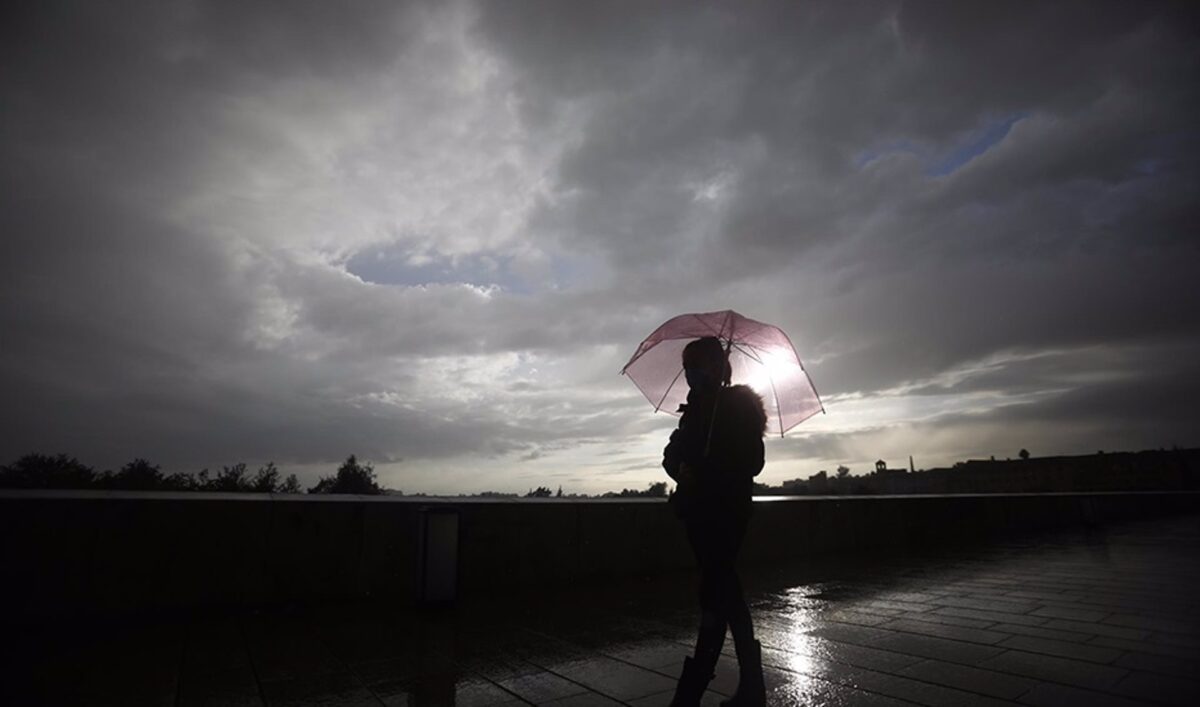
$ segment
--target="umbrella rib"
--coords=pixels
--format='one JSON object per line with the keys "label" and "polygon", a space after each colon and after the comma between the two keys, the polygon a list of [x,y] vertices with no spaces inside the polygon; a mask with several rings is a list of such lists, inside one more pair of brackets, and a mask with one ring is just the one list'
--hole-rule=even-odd
{"label": "umbrella rib", "polygon": [[636,352],[622,368],[618,373],[622,375],[625,375],[629,367],[645,353],[642,349],[641,344]]}
{"label": "umbrella rib", "polygon": [[684,369],[681,367],[672,380],[670,385],[665,390],[661,398],[655,406],[655,412],[658,412],[661,408],[661,406],[670,391],[678,380],[679,376],[682,374]]}
{"label": "umbrella rib", "polygon": [[[826,413],[823,403],[813,381],[804,366],[804,364],[797,355],[797,361],[816,398],[821,409],[822,414]],[[795,353],[795,346],[786,332],[781,330],[779,331],[792,349],[793,353]]]}
{"label": "umbrella rib", "polygon": [[757,354],[758,353],[755,347],[749,344],[734,342],[731,346],[756,362],[762,364],[763,362]]}
{"label": "umbrella rib", "polygon": [[[715,329],[712,325],[702,318],[701,318],[699,314],[693,314],[692,316],[704,326],[708,329],[714,333],[717,338],[720,338],[721,334],[721,330]],[[684,337],[687,338],[694,338],[692,337]]]}
{"label": "umbrella rib", "polygon": [[782,411],[773,377],[768,370],[767,376],[772,388],[772,391],[776,406],[777,418],[779,422],[781,439],[784,437],[784,432],[782,416]]}
{"label": "umbrella rib", "polygon": [[826,412],[823,402],[820,397],[819,393],[815,387],[815,385],[812,381],[811,377],[801,363],[801,369],[805,376],[813,393],[816,398],[821,409],[822,414],[825,414]]}

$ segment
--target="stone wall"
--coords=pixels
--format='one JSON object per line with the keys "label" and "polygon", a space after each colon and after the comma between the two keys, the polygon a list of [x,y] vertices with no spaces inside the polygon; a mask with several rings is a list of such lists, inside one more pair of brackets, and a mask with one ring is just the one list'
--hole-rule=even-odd
{"label": "stone wall", "polygon": [[[364,599],[412,604],[418,597],[423,513],[428,508],[459,513],[458,592],[460,597],[652,574],[689,568],[692,562],[681,527],[662,499],[578,500],[476,500],[379,497],[133,492],[0,491],[0,585],[9,615],[23,618],[173,610],[209,606],[253,606]],[[1190,492],[770,498],[758,500],[743,556],[748,563],[782,562],[814,554],[983,541],[1011,533],[1200,510],[1200,493]]]}

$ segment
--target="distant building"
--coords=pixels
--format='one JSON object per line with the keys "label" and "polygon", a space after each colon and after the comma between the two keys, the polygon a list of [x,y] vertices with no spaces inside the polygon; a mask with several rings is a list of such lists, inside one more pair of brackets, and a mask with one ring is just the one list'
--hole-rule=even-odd
{"label": "distant building", "polygon": [[823,470],[815,474],[810,476],[808,480],[808,489],[811,494],[824,494],[829,492],[830,486],[827,471]]}
{"label": "distant building", "polygon": [[1073,456],[1033,457],[1013,460],[975,459],[957,462],[950,468],[936,468],[916,471],[910,458],[910,469],[889,469],[882,459],[876,463],[874,473],[850,479],[832,478],[825,470],[810,476],[806,482],[797,479],[785,483],[787,493],[829,494],[860,493],[898,494],[985,493],[1018,493],[1155,490],[1200,490],[1200,449],[1172,449]]}

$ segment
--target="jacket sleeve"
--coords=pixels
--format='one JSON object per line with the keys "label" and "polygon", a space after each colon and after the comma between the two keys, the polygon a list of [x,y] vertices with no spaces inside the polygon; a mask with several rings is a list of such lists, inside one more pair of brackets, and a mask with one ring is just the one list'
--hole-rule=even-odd
{"label": "jacket sleeve", "polygon": [[680,465],[683,461],[682,456],[682,430],[676,429],[671,434],[667,446],[664,448],[662,464],[669,477],[678,482],[679,478],[678,474]]}
{"label": "jacket sleeve", "polygon": [[765,463],[765,447],[762,433],[755,429],[750,429],[745,442],[746,448],[746,468],[752,477],[758,475],[764,467]]}
{"label": "jacket sleeve", "polygon": [[663,453],[663,467],[671,478],[677,482],[681,481],[679,472],[681,464],[686,463],[697,473],[702,473],[708,462],[704,457],[704,439],[701,433],[707,429],[703,419],[698,417],[691,411],[685,411],[680,419],[679,425],[672,433]]}

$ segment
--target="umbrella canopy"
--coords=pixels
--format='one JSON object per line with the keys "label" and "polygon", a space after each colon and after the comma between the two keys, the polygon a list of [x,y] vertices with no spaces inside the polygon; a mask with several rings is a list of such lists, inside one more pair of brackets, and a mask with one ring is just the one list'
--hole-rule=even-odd
{"label": "umbrella canopy", "polygon": [[691,341],[708,335],[719,338],[729,352],[733,384],[745,384],[755,389],[763,398],[768,414],[770,430],[781,435],[818,412],[824,412],[823,405],[788,336],[778,327],[747,318],[731,310],[679,315],[665,322],[641,343],[621,373],[628,376],[657,410],[675,412],[680,404],[686,401],[688,390],[681,362],[682,349]]}

